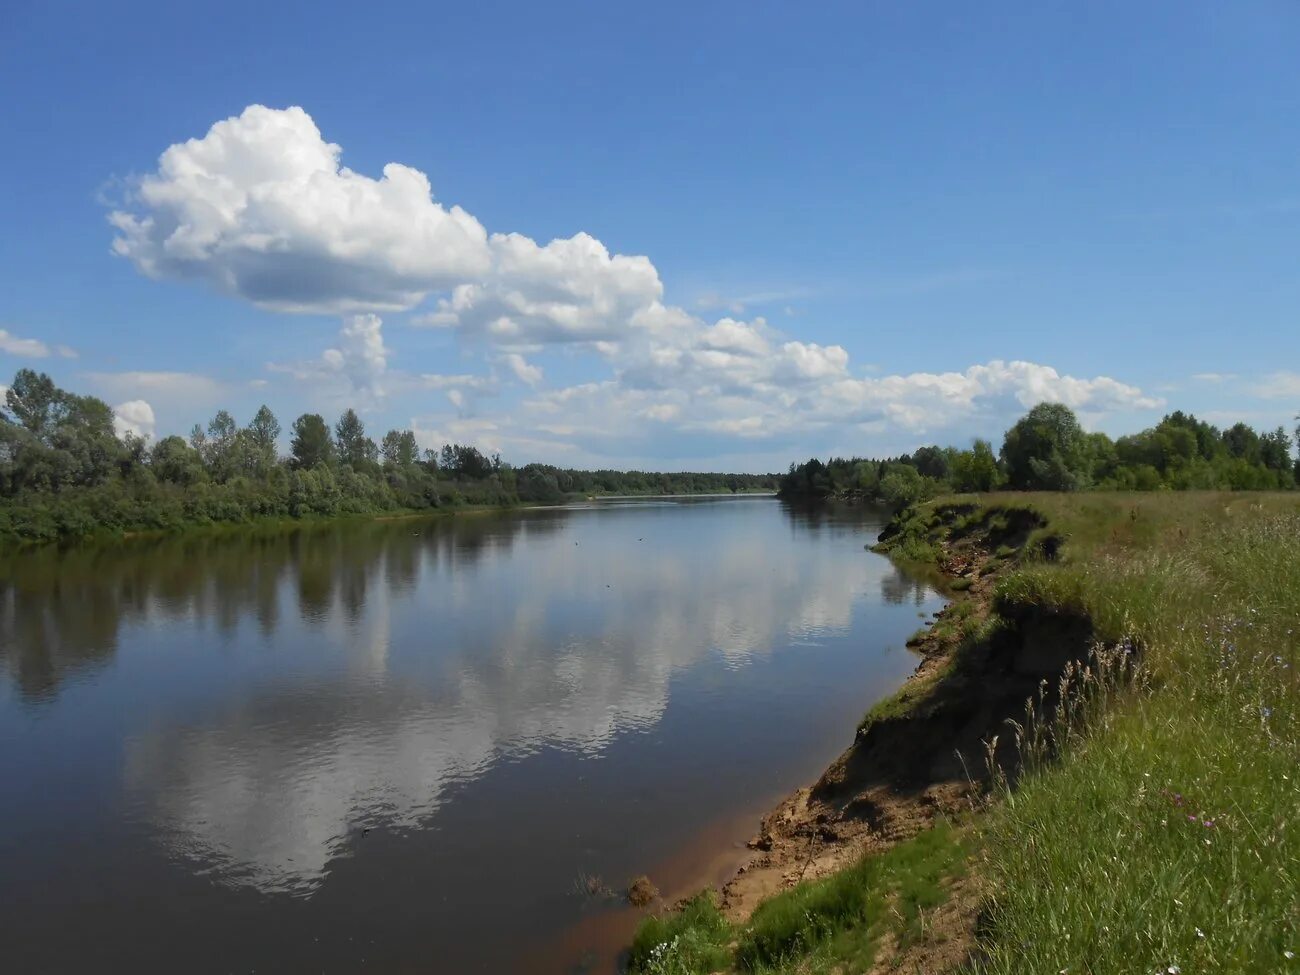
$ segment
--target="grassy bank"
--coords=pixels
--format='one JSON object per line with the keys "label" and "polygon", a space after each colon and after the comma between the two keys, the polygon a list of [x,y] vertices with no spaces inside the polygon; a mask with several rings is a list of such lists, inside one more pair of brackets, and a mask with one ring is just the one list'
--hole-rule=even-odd
{"label": "grassy bank", "polygon": [[182,536],[214,537],[277,534],[301,529],[339,524],[414,519],[430,519],[462,514],[477,514],[508,511],[538,506],[524,502],[504,505],[486,505],[464,504],[450,507],[384,509],[368,512],[342,512],[335,514],[306,513],[298,516],[280,514],[252,515],[235,520],[208,520],[178,521],[161,527],[119,528],[97,527],[80,534],[37,539],[0,532],[0,553],[7,554],[42,549],[63,550],[71,546],[110,544],[127,540],[159,539]]}
{"label": "grassy bank", "polygon": [[[1001,766],[973,811],[830,876],[796,885],[759,906],[746,922],[725,921],[702,900],[681,916],[646,923],[630,964],[636,972],[855,972],[879,970],[1010,972],[1300,971],[1300,832],[1300,501],[1294,495],[1204,494],[1055,494],[945,498],[899,516],[883,543],[903,557],[936,561],[981,598],[955,592],[971,609],[950,611],[924,638],[956,649],[866,718],[861,736],[882,725],[952,704],[955,697],[987,695],[987,680],[962,678],[1009,633],[1017,633],[1015,665],[1045,666],[1058,653],[1063,621],[1082,621],[1102,654],[1045,686],[1033,713],[1001,728]],[[926,862],[925,897],[911,897],[898,863]]]}
{"label": "grassy bank", "polygon": [[[486,503],[459,500],[432,506],[353,508],[331,512],[302,511],[298,515],[275,510],[264,514],[253,508],[236,507],[220,513],[186,512],[179,508],[161,517],[157,511],[124,510],[108,502],[95,518],[84,516],[73,518],[47,512],[40,514],[43,527],[33,529],[31,511],[17,511],[13,505],[0,502],[0,553],[50,546],[62,546],[119,541],[130,538],[159,538],[185,534],[218,535],[290,530],[301,527],[363,521],[431,518],[461,514],[476,514],[558,506],[592,500],[603,501],[654,497],[686,499],[696,497],[771,496],[771,492],[755,488],[724,495],[685,493],[665,495],[567,495],[551,500],[522,500],[512,497]],[[94,498],[83,500],[82,507],[93,504]]]}

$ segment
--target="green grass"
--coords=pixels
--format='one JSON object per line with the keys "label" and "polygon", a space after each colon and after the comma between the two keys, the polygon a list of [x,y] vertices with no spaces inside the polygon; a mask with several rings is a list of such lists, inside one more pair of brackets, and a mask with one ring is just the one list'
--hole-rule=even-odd
{"label": "green grass", "polygon": [[702,975],[717,972],[787,975],[835,969],[868,970],[882,936],[888,932],[899,945],[909,944],[921,934],[923,916],[946,900],[948,882],[964,873],[970,843],[963,831],[948,823],[941,823],[917,837],[824,878],[804,882],[763,902],[743,928],[730,925],[721,915],[710,892],[697,895],[677,913],[647,919],[638,932],[631,953],[629,970],[636,975]]}
{"label": "green grass", "polygon": [[629,970],[646,975],[692,975],[722,970],[730,963],[731,953],[729,946],[733,938],[732,927],[722,915],[713,891],[704,891],[692,898],[672,913],[647,918],[639,927],[630,951]]}
{"label": "green grass", "polygon": [[1001,582],[997,599],[1009,611],[1028,605],[1086,611],[1102,639],[1128,639],[1141,649],[1144,677],[1140,688],[1123,691],[1064,741],[1054,762],[1037,764],[986,818],[980,831],[992,896],[980,970],[987,973],[1203,971],[1256,972],[1300,971],[1286,951],[1300,955],[1300,689],[1300,504],[1292,497],[1205,494],[1141,498],[1034,498],[1032,502],[1067,539],[1061,564],[1029,566]]}

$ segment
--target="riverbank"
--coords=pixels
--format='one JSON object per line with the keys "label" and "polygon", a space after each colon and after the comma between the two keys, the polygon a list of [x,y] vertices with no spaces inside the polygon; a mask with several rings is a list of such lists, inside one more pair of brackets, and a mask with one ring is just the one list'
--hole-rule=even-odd
{"label": "riverbank", "polygon": [[355,522],[408,520],[562,507],[578,504],[673,499],[703,500],[739,497],[774,497],[773,492],[761,490],[741,490],[731,494],[708,492],[673,494],[618,494],[574,495],[555,502],[517,500],[509,504],[463,504],[416,508],[383,509],[367,512],[347,512],[325,515],[309,513],[297,516],[276,514],[225,520],[183,520],[161,527],[134,529],[99,528],[77,535],[31,538],[4,532],[4,508],[0,505],[0,554],[49,547],[101,544],[130,540],[173,537],[179,535],[204,535],[221,536],[245,533],[256,534]]}
{"label": "riverbank", "polygon": [[272,515],[235,521],[187,522],[163,528],[118,531],[102,530],[81,536],[51,540],[37,540],[0,536],[0,555],[47,548],[58,549],[86,545],[107,545],[127,541],[143,541],[184,536],[207,537],[225,537],[245,534],[256,536],[353,523],[430,519],[450,516],[512,511],[535,506],[527,504],[508,506],[468,505],[451,508],[408,509],[320,516],[306,515],[299,517]]}
{"label": "riverbank", "polygon": [[1300,622],[1300,500],[1291,495],[1023,495],[942,499],[903,513],[882,536],[881,548],[894,555],[935,562],[949,577],[954,599],[913,642],[923,659],[904,689],[866,715],[851,746],[815,784],[790,796],[763,820],[750,862],[718,892],[706,891],[672,914],[645,922],[632,949],[631,970],[654,973],[880,971],[1126,971],[1197,965],[1233,971],[1278,971],[1295,951],[1300,912],[1293,880],[1300,847],[1293,825],[1300,811],[1297,663]]}

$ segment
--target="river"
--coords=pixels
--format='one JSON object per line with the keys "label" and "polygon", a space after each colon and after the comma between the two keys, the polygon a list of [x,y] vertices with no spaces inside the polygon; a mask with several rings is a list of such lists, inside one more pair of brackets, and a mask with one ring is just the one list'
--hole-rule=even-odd
{"label": "river", "polygon": [[738,499],[609,501],[561,508],[160,538],[0,557],[0,943],[6,971],[506,973],[607,972],[636,915],[607,893],[646,873],[670,896],[729,870],[767,805],[815,776],[849,742],[860,715],[916,666],[903,641],[942,600],[928,585],[868,551],[884,516],[869,509],[797,510],[767,497]]}

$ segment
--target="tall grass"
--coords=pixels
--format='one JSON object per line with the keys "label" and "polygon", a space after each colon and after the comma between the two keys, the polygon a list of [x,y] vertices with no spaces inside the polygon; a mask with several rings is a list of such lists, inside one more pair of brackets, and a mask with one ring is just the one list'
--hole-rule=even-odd
{"label": "tall grass", "polygon": [[[1079,511],[1058,510],[1051,523],[1078,532],[1067,563],[1024,570],[1002,583],[1000,600],[1085,610],[1101,635],[1141,649],[1143,680],[1111,691],[1106,706],[1068,717],[1037,715],[1025,727],[1028,766],[1017,787],[984,818],[981,838],[992,899],[979,970],[989,973],[1038,972],[1300,971],[1300,682],[1300,516],[1278,504],[1218,506],[1194,498],[1181,502],[1181,520],[1146,511],[1080,521]],[[1134,526],[1145,514],[1166,524],[1159,534]],[[1052,736],[1055,761],[1045,762],[1044,736]]]}

